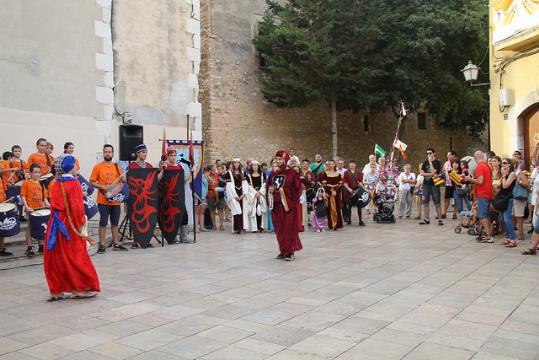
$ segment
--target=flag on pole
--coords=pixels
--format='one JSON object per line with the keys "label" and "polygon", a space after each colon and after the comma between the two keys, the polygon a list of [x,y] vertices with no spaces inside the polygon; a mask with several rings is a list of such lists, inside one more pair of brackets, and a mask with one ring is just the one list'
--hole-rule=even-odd
{"label": "flag on pole", "polygon": [[386,152],[382,147],[377,144],[375,144],[374,152],[376,156],[377,155],[381,157],[385,157],[386,153]]}
{"label": "flag on pole", "polygon": [[166,132],[164,127],[163,131],[162,144],[162,156],[165,156],[166,159],[167,153],[167,147]]}
{"label": "flag on pole", "polygon": [[402,117],[406,117],[407,113],[407,112],[404,106],[404,104],[401,100],[401,104],[400,115]]}
{"label": "flag on pole", "polygon": [[395,139],[393,146],[401,151],[406,151],[407,147],[407,144],[404,143],[398,139]]}

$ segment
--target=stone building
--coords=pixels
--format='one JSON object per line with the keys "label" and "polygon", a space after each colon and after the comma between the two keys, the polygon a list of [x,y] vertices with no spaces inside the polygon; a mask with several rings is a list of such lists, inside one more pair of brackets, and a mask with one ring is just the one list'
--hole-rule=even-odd
{"label": "stone building", "polygon": [[503,156],[511,156],[512,152],[518,149],[525,155],[525,159],[528,164],[539,139],[539,6],[528,6],[528,2],[521,0],[512,1],[490,1],[490,45],[490,102],[491,136],[492,148],[499,154]]}
{"label": "stone building", "polygon": [[[265,9],[265,0],[201,0],[202,37],[201,100],[203,107],[203,132],[208,160],[227,159],[238,156],[244,159],[252,157],[262,160],[270,160],[276,149],[293,147],[299,155],[312,158],[315,152],[320,151],[328,157],[332,151],[331,122],[331,108],[323,104],[306,108],[290,109],[279,108],[264,100],[257,79],[260,69],[260,62],[252,43]],[[372,151],[376,142],[388,151],[395,135],[397,121],[393,114],[349,113],[339,113],[338,118],[338,155],[347,159],[365,160]],[[428,146],[436,147],[444,158],[446,149],[454,148],[460,153],[469,152],[474,145],[463,129],[452,131],[439,127],[428,113],[411,114],[406,121],[402,133],[402,138],[410,147],[410,160],[417,162],[424,158],[424,149]]]}
{"label": "stone building", "polygon": [[[35,142],[38,137],[46,137],[56,146],[55,153],[61,152],[65,141],[75,142],[77,156],[80,160],[83,174],[87,175],[100,156],[103,143],[118,145],[118,125],[126,118],[144,126],[145,140],[150,148],[150,161],[157,161],[160,154],[160,138],[166,126],[168,139],[186,138],[186,115],[190,113],[194,126],[193,137],[201,138],[201,107],[197,100],[200,57],[200,28],[198,0],[136,2],[125,0],[24,0],[26,1],[1,1],[0,20],[4,28],[0,35],[0,94],[0,142],[4,152],[17,142],[23,147],[25,157],[35,150]],[[115,113],[115,108],[120,113],[131,113],[124,116]]]}

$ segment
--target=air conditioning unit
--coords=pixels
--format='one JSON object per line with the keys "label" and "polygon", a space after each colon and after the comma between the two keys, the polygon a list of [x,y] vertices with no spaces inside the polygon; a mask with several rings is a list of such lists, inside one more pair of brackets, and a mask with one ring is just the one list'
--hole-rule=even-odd
{"label": "air conditioning unit", "polygon": [[504,88],[499,90],[499,104],[500,108],[510,107],[510,106],[514,105],[514,94],[512,89]]}

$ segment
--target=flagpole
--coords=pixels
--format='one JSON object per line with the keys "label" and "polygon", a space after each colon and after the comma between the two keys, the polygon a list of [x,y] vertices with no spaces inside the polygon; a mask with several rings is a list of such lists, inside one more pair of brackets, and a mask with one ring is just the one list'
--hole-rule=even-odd
{"label": "flagpole", "polygon": [[[190,164],[191,182],[192,205],[193,221],[193,242],[196,243],[196,236],[197,232],[196,231],[197,225],[196,220],[195,197],[194,175],[194,155],[193,158],[188,160],[193,160]],[[191,115],[187,114],[187,139],[189,143],[189,155],[191,154],[192,146],[192,133],[190,134],[190,116]]]}
{"label": "flagpole", "polygon": [[393,162],[395,147],[394,145],[396,140],[398,139],[398,136],[403,117],[404,117],[404,104],[401,98],[400,104],[399,115],[397,128],[394,139],[393,143],[391,144],[392,152],[391,150],[390,163],[390,171],[392,171],[394,166]]}

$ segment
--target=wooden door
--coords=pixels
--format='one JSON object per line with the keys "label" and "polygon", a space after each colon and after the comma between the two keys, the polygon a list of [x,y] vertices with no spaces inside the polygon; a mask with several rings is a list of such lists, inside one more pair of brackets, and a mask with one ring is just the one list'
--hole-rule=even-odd
{"label": "wooden door", "polygon": [[524,159],[528,167],[530,164],[530,159],[536,145],[539,141],[539,105],[534,107],[525,115],[524,120]]}

